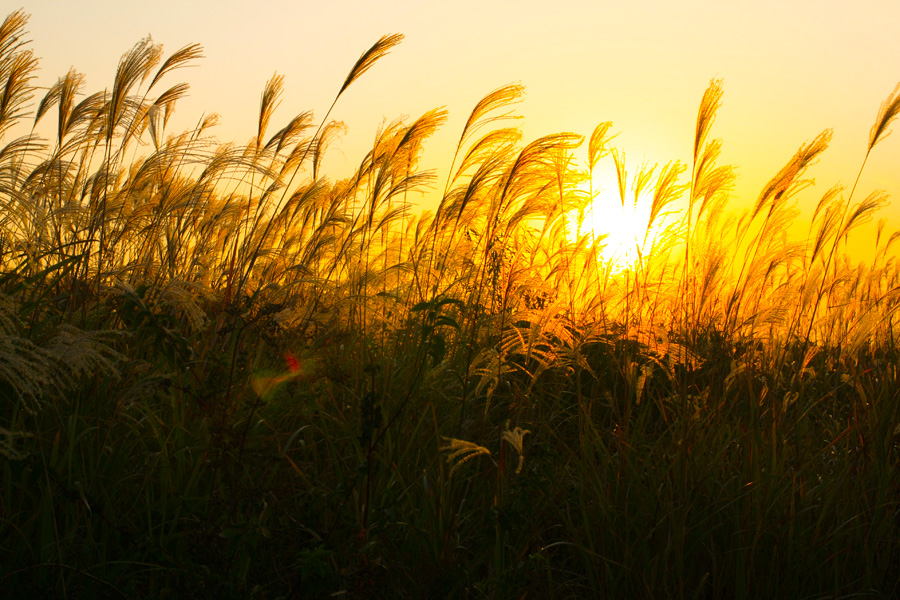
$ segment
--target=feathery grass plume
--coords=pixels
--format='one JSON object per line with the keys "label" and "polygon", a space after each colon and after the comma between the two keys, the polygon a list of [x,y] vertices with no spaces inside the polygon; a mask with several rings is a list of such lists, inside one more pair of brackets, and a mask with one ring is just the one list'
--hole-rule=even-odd
{"label": "feathery grass plume", "polygon": [[342,134],[346,133],[347,129],[346,125],[342,122],[336,121],[331,121],[322,128],[320,133],[312,142],[312,164],[311,175],[314,180],[320,176],[321,165],[327,148],[330,144]]}
{"label": "feathery grass plume", "polygon": [[[749,213],[742,219],[736,232],[737,246],[741,246],[745,235],[751,230],[756,232],[746,246],[744,259],[737,277],[737,284],[725,310],[725,323],[734,322],[750,287],[765,285],[775,265],[783,265],[797,250],[797,246],[787,251],[778,245],[796,213],[788,207],[787,202],[798,190],[810,185],[812,181],[800,179],[802,175],[815,158],[826,149],[832,134],[831,130],[825,130],[812,141],[801,146],[789,162],[764,187]],[[757,229],[751,226],[762,213],[764,218]],[[761,298],[757,297],[755,304],[759,304]],[[755,288],[761,293],[761,288]]]}
{"label": "feathery grass plume", "polygon": [[518,464],[514,474],[520,474],[523,467],[524,459],[523,441],[525,435],[531,433],[531,431],[517,426],[512,430],[507,429],[509,425],[507,422],[507,428],[501,433],[501,439],[511,445],[517,453],[518,457]]}
{"label": "feathery grass plume", "polygon": [[[525,375],[529,391],[534,387],[541,375],[556,365],[560,347],[571,347],[574,343],[573,336],[565,327],[561,315],[564,305],[550,301],[540,310],[519,307],[524,304],[521,293],[529,290],[526,277],[520,274],[521,284],[510,276],[509,283],[515,285],[516,296],[508,299],[505,309],[513,312],[511,317],[501,325],[499,348],[499,356],[504,357],[512,367],[509,372],[518,371]],[[504,373],[502,368],[496,373],[499,378]],[[513,296],[511,289],[506,296]],[[544,288],[535,286],[538,291]]]}
{"label": "feathery grass plume", "polygon": [[492,208],[491,219],[489,225],[492,235],[500,232],[499,224],[506,233],[501,235],[506,239],[521,224],[526,224],[533,218],[546,218],[548,207],[552,205],[558,197],[554,190],[556,178],[554,158],[559,153],[571,152],[583,142],[583,136],[568,132],[544,136],[527,145],[519,154],[508,170]]}
{"label": "feathery grass plume", "polygon": [[25,116],[24,106],[32,97],[34,89],[31,85],[38,62],[30,50],[18,50],[8,58],[0,55],[0,86],[0,139],[20,119]]}
{"label": "feathery grass plume", "polygon": [[120,375],[117,363],[128,359],[110,346],[113,339],[124,337],[124,332],[113,330],[86,331],[68,324],[64,324],[57,328],[53,338],[48,342],[46,348],[74,377],[95,376],[118,379]]}
{"label": "feathery grass plume", "polygon": [[[265,144],[264,149],[267,150],[274,149],[274,153],[277,155],[286,147],[299,141],[303,133],[312,126],[313,111],[306,111],[295,116],[283,127],[270,137],[269,141]],[[281,172],[285,172],[287,168],[283,167]]]}
{"label": "feathery grass plume", "polygon": [[590,136],[588,147],[588,169],[592,173],[599,161],[604,157],[609,154],[610,150],[608,146],[609,142],[617,136],[607,136],[609,130],[613,124],[610,120],[597,125]]}
{"label": "feathery grass plume", "polygon": [[202,306],[216,300],[216,295],[207,287],[201,283],[176,279],[172,279],[166,283],[159,295],[160,303],[165,306],[169,306],[174,309],[176,313],[186,321],[189,331],[201,331],[208,323],[208,315]]}
{"label": "feathery grass plume", "polygon": [[[715,292],[722,287],[728,276],[726,269],[729,258],[727,251],[722,247],[711,243],[703,253],[704,258],[702,266],[697,306],[698,324],[703,325],[716,323],[717,317],[714,313]],[[709,313],[705,316],[704,311],[709,305]]]}
{"label": "feathery grass plume", "polygon": [[64,77],[60,77],[54,85],[50,88],[41,101],[35,114],[34,123],[36,126],[53,105],[58,105],[58,140],[62,140],[68,131],[70,118],[74,105],[74,99],[84,85],[84,75],[71,68]]}
{"label": "feathery grass plume", "polygon": [[188,66],[188,63],[204,58],[201,44],[194,43],[183,47],[168,57],[160,67],[148,86],[148,90],[153,88],[160,79],[170,72],[183,67]]}
{"label": "feathery grass plume", "polygon": [[[253,270],[259,256],[263,249],[262,244],[271,238],[272,228],[276,221],[272,219],[267,219],[260,234],[258,229],[262,221],[259,217],[261,213],[257,210],[249,235],[252,241],[241,250],[241,269],[235,273],[233,264],[229,269],[229,282],[226,299],[232,296],[232,284],[236,282],[236,292],[240,293],[245,287],[252,276]],[[388,36],[384,36],[362,55],[350,72],[319,127],[313,136],[313,141],[318,138],[331,112],[342,94],[349,86],[395,46],[402,41],[403,37],[400,33]],[[289,197],[293,182],[299,171],[297,168],[292,173],[286,184],[280,185],[283,192],[280,198],[271,206],[275,214],[282,213],[284,204]],[[296,162],[298,166],[303,163],[308,153],[317,144],[311,143],[306,145],[302,155]],[[232,264],[237,255],[237,246],[235,242]],[[254,247],[254,240],[259,240]]]}
{"label": "feathery grass plume", "polygon": [[871,220],[873,214],[888,203],[888,194],[883,190],[876,190],[856,206],[846,218],[837,235],[837,239],[842,239],[846,242],[850,232],[854,228]]}
{"label": "feathery grass plume", "polygon": [[105,108],[106,112],[105,133],[108,144],[112,139],[124,116],[129,112],[133,111],[133,107],[128,100],[128,96],[135,85],[146,80],[149,76],[151,71],[160,61],[162,54],[162,46],[153,43],[151,38],[147,37],[139,42],[121,58],[117,69],[111,94]]}
{"label": "feathery grass plume", "polygon": [[[126,142],[146,122],[150,129],[150,134],[155,147],[159,150],[159,140],[161,129],[165,129],[174,110],[175,102],[186,95],[190,86],[185,83],[179,83],[160,94],[150,107],[146,109],[144,118],[140,118],[140,109],[131,123],[125,136]],[[167,73],[186,66],[189,62],[203,57],[201,45],[197,44],[190,44],[175,52],[165,60],[152,79],[139,104],[143,105],[145,97]],[[151,64],[146,65],[147,72],[141,80],[145,82],[150,72],[162,55],[162,45],[157,45],[154,51],[156,55],[150,58]],[[162,128],[159,127],[158,115],[161,109],[163,113]]]}
{"label": "feathery grass plume", "polygon": [[734,168],[730,165],[716,166],[715,162],[720,156],[722,145],[721,140],[715,139],[704,145],[700,159],[695,168],[695,176],[692,194],[692,203],[699,200],[700,205],[696,212],[696,221],[700,221],[708,208],[716,197],[731,191],[735,178]]}
{"label": "feathery grass plume", "polygon": [[280,103],[280,98],[284,89],[284,76],[275,73],[267,82],[261,95],[258,122],[258,129],[255,141],[255,146],[258,152],[263,148],[263,140],[273,113],[277,108]]}
{"label": "feathery grass plume", "polygon": [[718,79],[712,79],[701,101],[696,122],[693,152],[693,160],[694,168],[693,179],[697,180],[700,152],[705,144],[717,111],[720,106],[723,93],[722,80]]}
{"label": "feathery grass plume", "polygon": [[822,195],[814,211],[810,226],[810,228],[816,227],[816,231],[811,252],[808,261],[809,266],[818,258],[828,241],[836,232],[843,215],[840,193],[844,191],[844,187],[840,185],[834,185]]}
{"label": "feathery grass plume", "polygon": [[[81,127],[86,131],[70,143],[72,149],[88,146],[99,140],[91,139],[98,137],[102,129],[102,116],[107,97],[106,92],[97,92],[88,96],[75,105],[71,112],[68,122],[67,134],[76,128]],[[89,166],[84,164],[85,169]]]}
{"label": "feathery grass plume", "polygon": [[[719,145],[715,142],[707,144],[708,135],[721,102],[723,91],[721,80],[712,79],[701,100],[696,121],[691,173],[690,192],[688,200],[688,209],[684,216],[685,229],[684,260],[682,272],[682,289],[681,294],[684,298],[684,326],[689,318],[688,299],[689,272],[691,268],[691,241],[695,219],[699,221],[699,217],[695,217],[694,210],[695,203],[705,182],[711,180],[707,175],[712,169],[712,162],[718,155]],[[703,198],[711,197],[712,193],[704,193]],[[717,186],[712,186],[709,190],[715,190]]]}
{"label": "feathery grass plume", "polygon": [[[292,242],[302,239],[309,241],[316,228],[311,221],[315,216],[325,209],[324,204],[327,200],[328,185],[325,181],[314,179],[312,181],[296,189],[285,204],[281,212],[273,218],[273,222],[279,227],[283,229],[280,245],[285,249],[293,247]],[[298,225],[297,219],[298,215],[302,215]],[[305,244],[300,244],[301,249]],[[313,257],[309,255],[308,260]]]}
{"label": "feathery grass plume", "polygon": [[638,172],[632,177],[632,190],[634,197],[634,206],[637,206],[640,198],[640,195],[651,179],[658,165],[649,166],[646,162],[640,166]]}
{"label": "feathery grass plume", "polygon": [[63,392],[70,387],[71,381],[66,371],[61,366],[53,353],[18,335],[0,335],[0,381],[6,384],[20,402],[23,409],[30,414],[35,415],[48,403],[60,397]]}
{"label": "feathery grass plume", "polygon": [[485,96],[476,104],[469,116],[462,130],[457,148],[457,152],[467,143],[468,139],[480,129],[494,122],[507,119],[519,119],[523,117],[513,114],[511,110],[497,114],[494,112],[521,101],[524,93],[524,86],[517,84],[509,84],[496,89]]}
{"label": "feathery grass plume", "polygon": [[876,251],[880,248],[880,244],[882,239],[887,222],[885,218],[878,219],[876,237],[874,246]]}
{"label": "feathery grass plume", "polygon": [[351,69],[338,93],[338,97],[356,80],[360,77],[376,63],[380,59],[389,53],[392,48],[400,44],[405,37],[401,34],[392,34],[383,36],[370,49],[363,53]]}
{"label": "feathery grass plume", "polygon": [[663,209],[681,196],[690,187],[690,183],[682,184],[678,184],[678,179],[686,170],[688,167],[679,161],[674,161],[666,164],[661,170],[657,178],[654,191],[648,223],[648,229],[653,226]]}
{"label": "feathery grass plume", "polygon": [[810,142],[801,146],[792,158],[763,188],[753,207],[751,214],[751,222],[765,209],[770,208],[773,203],[784,203],[801,189],[810,185],[812,181],[799,179],[814,160],[827,149],[832,137],[832,130],[826,129]]}
{"label": "feathery grass plume", "polygon": [[888,238],[886,242],[881,246],[876,258],[884,262],[888,260],[887,255],[890,250],[899,239],[900,241],[900,231],[894,231]]}
{"label": "feathery grass plume", "polygon": [[517,128],[509,127],[490,131],[470,146],[454,176],[452,183],[454,183],[473,168],[481,169],[485,163],[493,160],[499,156],[508,155],[516,144],[521,140],[522,132]]}
{"label": "feathery grass plume", "polygon": [[29,43],[21,38],[26,34],[24,29],[27,24],[29,17],[22,8],[9,14],[0,25],[0,75],[5,75],[4,64],[3,59],[9,55],[13,54],[22,46]]}
{"label": "feathery grass plume", "polygon": [[446,446],[439,447],[439,451],[448,453],[445,459],[448,464],[452,465],[450,474],[451,476],[464,464],[474,458],[483,455],[490,457],[491,453],[487,448],[464,440],[442,436],[445,441],[448,442]]}
{"label": "feathery grass plume", "polygon": [[[429,230],[430,245],[420,244],[418,253],[420,258],[428,256],[425,285],[435,295],[448,264],[446,259],[451,256],[449,248],[444,248],[445,239],[454,242],[458,228],[467,208],[474,201],[480,201],[495,177],[499,175],[521,134],[517,128],[509,127],[489,132],[468,148],[460,166],[456,168],[457,160],[472,136],[480,129],[494,122],[507,119],[519,119],[510,110],[497,114],[499,110],[520,101],[524,91],[523,86],[515,84],[497,88],[482,98],[472,110],[462,130],[449,167],[449,175]],[[477,165],[477,169],[463,188],[454,187],[459,179]],[[453,223],[448,239],[445,228],[452,219]],[[432,275],[438,276],[432,281]]]}
{"label": "feathery grass plume", "polygon": [[[456,172],[454,181],[472,169],[477,167],[477,174],[472,174],[464,187],[457,187],[445,194],[445,198],[457,194],[464,189],[468,190],[466,195],[471,197],[476,190],[484,189],[482,185],[476,185],[474,181],[486,181],[486,174],[496,172],[496,167],[507,162],[515,144],[521,139],[521,131],[515,128],[503,128],[490,132],[471,145]],[[449,212],[450,215],[455,215],[458,222],[462,212],[455,210],[445,211],[442,205],[439,209],[441,213]]]}
{"label": "feathery grass plume", "polygon": [[163,122],[162,122],[164,128],[167,124],[173,112],[174,106],[177,101],[186,96],[190,86],[186,83],[178,83],[169,88],[157,97],[150,108],[162,109],[164,114]]}
{"label": "feathery grass plume", "polygon": [[[105,142],[102,168],[93,179],[92,199],[96,199],[94,213],[89,229],[89,252],[85,252],[84,269],[89,269],[92,258],[93,239],[98,230],[96,260],[98,273],[103,273],[108,255],[108,227],[113,225],[119,211],[109,205],[109,190],[117,184],[112,180],[113,174],[124,157],[127,146],[145,118],[144,100],[130,95],[133,88],[147,80],[151,71],[160,61],[163,49],[148,37],[140,41],[119,60],[112,91],[108,95],[104,94],[105,103],[102,110],[98,134],[102,134]],[[120,146],[114,151],[112,141],[124,121],[125,125]],[[98,276],[96,285],[98,297],[102,286],[102,278]]]}
{"label": "feathery grass plume", "polygon": [[430,110],[417,119],[414,123],[407,127],[391,158],[406,158],[407,165],[414,165],[421,152],[423,142],[445,123],[448,115],[446,109],[441,108]]}
{"label": "feathery grass plume", "polygon": [[164,92],[147,108],[143,119],[135,119],[132,123],[130,130],[126,135],[130,137],[139,133],[139,128],[146,126],[149,131],[154,147],[158,152],[160,148],[160,139],[169,120],[174,111],[176,101],[186,96],[190,86],[185,83],[180,83],[173,86]]}
{"label": "feathery grass plume", "polygon": [[[518,136],[518,132],[511,130],[501,130],[482,139],[473,149],[479,147],[482,141],[490,145],[490,149],[485,148],[484,156],[478,157],[477,170],[472,174],[464,185],[457,186],[449,193],[445,195],[441,208],[441,212],[446,213],[456,226],[462,221],[469,221],[463,216],[476,217],[473,213],[488,197],[512,159],[514,149],[513,145]],[[451,241],[456,236],[450,235]],[[464,162],[468,162],[468,155]]]}
{"label": "feathery grass plume", "polygon": [[446,112],[442,109],[435,109],[426,113],[410,126],[405,126],[399,122],[392,123],[389,127],[378,134],[374,147],[367,158],[368,165],[371,169],[366,183],[367,205],[365,226],[362,239],[364,244],[378,213],[384,210],[390,211],[392,198],[422,186],[434,179],[433,173],[412,172],[418,159],[422,142],[442,124],[446,118]]}
{"label": "feathery grass plume", "polygon": [[517,138],[519,132],[512,130],[500,130],[504,132],[496,137],[491,134],[486,135],[474,148],[490,138],[491,150],[486,150],[476,170],[465,184],[461,184],[444,194],[429,228],[429,235],[423,241],[418,254],[429,257],[425,287],[435,292],[447,275],[454,272],[454,263],[458,267],[462,277],[471,276],[471,269],[465,273],[461,263],[469,262],[473,254],[473,232],[482,230],[480,223],[489,209],[488,204],[505,174],[514,153],[513,139]]}
{"label": "feathery grass plume", "polygon": [[[844,235],[850,229],[844,225],[848,220],[847,212],[871,152],[875,145],[890,133],[888,128],[900,111],[900,84],[890,96],[882,103],[874,125],[870,131],[869,141],[866,152],[854,183],[847,198],[829,253],[825,260],[824,272],[817,297],[811,311],[809,327],[806,334],[806,342],[808,342],[812,333],[816,316],[825,287],[831,265],[834,261],[835,277],[838,271],[837,260],[833,260],[839,244]],[[848,216],[851,221],[865,216],[876,208],[864,200],[852,214]],[[876,204],[881,202],[877,199]]]}
{"label": "feathery grass plume", "polygon": [[[396,132],[402,134],[390,154],[382,164],[375,181],[375,189],[378,190],[385,186],[387,176],[391,179],[389,190],[385,198],[386,201],[397,195],[417,188],[437,178],[432,172],[418,173],[412,172],[418,162],[424,140],[431,135],[446,121],[447,111],[443,109],[432,109],[420,117],[411,125]],[[370,226],[374,211],[370,211]],[[373,194],[373,204],[375,199]]]}
{"label": "feathery grass plume", "polygon": [[615,166],[617,179],[618,189],[620,200],[623,207],[625,206],[625,202],[627,183],[627,173],[625,163],[625,152],[614,147],[611,151]]}
{"label": "feathery grass plume", "polygon": [[216,113],[210,113],[212,114],[202,116],[192,135],[194,139],[200,138],[206,130],[216,126],[219,122],[221,116]]}
{"label": "feathery grass plume", "polygon": [[[852,303],[847,304],[857,309],[848,315],[845,311],[843,322],[844,330],[837,341],[847,352],[849,356],[859,356],[861,352],[867,351],[871,356],[881,345],[882,336],[877,335],[877,329],[890,320],[900,307],[900,286],[895,286],[876,297],[872,294],[867,294],[862,301],[852,302],[853,296],[858,294],[847,294]],[[863,268],[860,264],[860,275]]]}
{"label": "feathery grass plume", "polygon": [[880,108],[875,122],[870,131],[869,141],[867,151],[871,151],[875,145],[890,134],[889,127],[892,122],[900,112],[900,84],[898,84],[894,90],[882,104]]}
{"label": "feathery grass plume", "polygon": [[160,124],[159,106],[155,105],[150,106],[148,110],[146,119],[148,128],[154,148],[159,151],[160,147],[159,134],[162,128]]}
{"label": "feathery grass plume", "polygon": [[[501,351],[502,349],[487,347],[482,350],[471,360],[467,361],[468,372],[473,377],[478,377],[478,382],[475,387],[474,395],[478,396],[484,393],[485,406],[484,411],[485,416],[489,413],[493,395],[503,376],[514,371],[514,366]],[[490,327],[491,323],[485,322],[484,327]]]}

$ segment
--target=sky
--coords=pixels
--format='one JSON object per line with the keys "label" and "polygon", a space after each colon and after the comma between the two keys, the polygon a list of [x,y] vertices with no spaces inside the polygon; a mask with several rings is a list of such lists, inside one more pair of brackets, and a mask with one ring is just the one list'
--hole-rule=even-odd
{"label": "sky", "polygon": [[[723,79],[724,99],[711,135],[725,141],[721,161],[737,166],[736,202],[752,202],[765,184],[800,147],[828,127],[834,130],[831,146],[809,173],[817,184],[799,198],[806,211],[836,182],[851,187],[863,159],[870,130],[880,106],[900,81],[900,2],[864,0],[717,0],[596,2],[472,1],[258,1],[251,6],[245,1],[155,0],[151,3],[103,0],[58,3],[45,0],[25,4],[34,52],[42,61],[37,85],[49,86],[72,66],[86,75],[88,93],[111,86],[119,56],[148,34],[169,53],[197,41],[206,55],[195,67],[170,74],[168,83],[189,82],[192,92],[177,105],[174,129],[190,128],[205,114],[217,112],[222,118],[214,133],[220,141],[246,142],[254,135],[260,95],[267,80],[276,72],[285,76],[285,92],[270,131],[307,109],[321,119],[357,58],[384,34],[403,33],[406,39],[344,94],[330,117],[345,122],[349,131],[332,148],[324,167],[334,177],[345,176],[362,159],[380,126],[399,117],[415,118],[433,107],[447,107],[450,119],[425,147],[424,165],[446,176],[453,149],[470,110],[483,95],[506,83],[524,84],[526,100],[517,107],[526,140],[566,130],[589,136],[598,123],[612,120],[616,146],[624,150],[628,169],[675,159],[690,160],[698,104],[711,78]],[[878,188],[900,197],[900,132],[879,144],[869,158],[856,199]],[[892,229],[900,228],[900,200],[881,212]]]}

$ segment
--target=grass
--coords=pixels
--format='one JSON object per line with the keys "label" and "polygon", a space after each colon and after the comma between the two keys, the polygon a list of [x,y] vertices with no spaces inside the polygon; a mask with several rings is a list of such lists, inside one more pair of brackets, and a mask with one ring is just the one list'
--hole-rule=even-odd
{"label": "grass", "polygon": [[[262,94],[258,130],[248,145],[215,145],[207,135],[213,116],[187,132],[169,133],[166,122],[187,85],[167,83],[173,71],[201,57],[199,45],[168,55],[145,39],[122,57],[112,89],[84,95],[82,75],[71,70],[39,98],[33,80],[37,63],[24,39],[27,16],[16,11],[0,27],[0,582],[16,598],[317,598],[343,594],[352,598],[742,598],[895,597],[900,591],[898,347],[893,323],[900,283],[893,246],[900,235],[879,229],[872,261],[855,265],[846,253],[846,239],[887,201],[883,193],[832,188],[823,194],[802,240],[787,236],[806,169],[828,147],[829,131],[801,147],[751,204],[732,199],[733,168],[717,164],[722,142],[710,137],[723,86],[714,80],[700,104],[692,162],[629,173],[603,122],[588,139],[586,165],[576,159],[583,137],[566,133],[523,142],[513,119],[520,86],[500,87],[478,103],[464,127],[435,211],[419,211],[410,194],[429,189],[436,177],[417,167],[425,142],[447,116],[440,109],[384,127],[352,177],[334,182],[321,172],[322,157],[341,126],[305,112],[270,131],[284,81],[274,76]],[[622,272],[603,256],[603,243],[582,221],[597,188],[591,174],[602,159],[615,161],[622,203],[649,193],[651,222],[637,261]],[[360,57],[334,101],[402,39],[387,35]],[[878,114],[860,170],[900,110],[896,91]]]}

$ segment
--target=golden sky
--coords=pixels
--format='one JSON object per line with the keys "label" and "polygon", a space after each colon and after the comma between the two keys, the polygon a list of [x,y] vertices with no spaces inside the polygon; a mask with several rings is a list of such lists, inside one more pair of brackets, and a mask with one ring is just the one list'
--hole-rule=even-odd
{"label": "golden sky", "polygon": [[[331,116],[348,124],[349,131],[333,149],[326,165],[334,175],[344,175],[361,159],[381,123],[406,115],[414,118],[433,107],[446,106],[451,118],[427,146],[424,164],[446,174],[453,145],[470,110],[484,94],[508,82],[524,83],[527,97],[519,107],[526,139],[564,130],[588,136],[598,122],[611,120],[631,170],[646,162],[689,161],[698,103],[711,78],[722,78],[726,95],[711,135],[725,139],[722,160],[738,167],[737,197],[750,202],[793,153],[827,127],[835,130],[831,147],[811,172],[818,186],[800,198],[804,207],[812,204],[832,184],[853,185],[878,108],[900,80],[900,1],[722,0],[595,2],[473,1],[258,1],[252,9],[243,1],[154,0],[151,4],[113,0],[88,0],[69,3],[41,1],[25,5],[35,52],[41,59],[40,85],[49,85],[72,66],[86,74],[88,92],[110,86],[119,56],[148,33],[170,53],[193,41],[203,44],[205,57],[196,68],[178,71],[168,80],[191,83],[191,96],[178,104],[175,127],[190,128],[203,113],[218,112],[223,119],[214,134],[222,141],[247,141],[254,133],[260,92],[274,71],[284,75],[286,91],[272,127],[279,127],[296,114],[311,109],[322,117],[354,61],[383,34],[403,33],[407,39],[346,92]],[[877,187],[900,196],[900,132],[878,145],[868,163],[857,200]],[[880,213],[900,228],[900,201]]]}

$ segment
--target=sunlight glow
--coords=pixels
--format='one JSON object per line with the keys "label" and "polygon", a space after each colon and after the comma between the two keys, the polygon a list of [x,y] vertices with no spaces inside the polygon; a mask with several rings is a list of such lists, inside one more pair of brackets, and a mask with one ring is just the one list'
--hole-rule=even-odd
{"label": "sunlight glow", "polygon": [[655,228],[648,230],[651,206],[651,197],[641,195],[636,202],[633,196],[626,196],[624,207],[617,192],[611,189],[605,189],[595,194],[594,200],[584,212],[583,220],[579,227],[577,211],[572,211],[569,216],[570,222],[570,236],[573,242],[578,235],[592,235],[596,238],[606,236],[599,242],[603,247],[600,253],[604,262],[608,263],[613,273],[621,272],[632,268],[642,253],[653,244],[654,238],[658,233]]}

